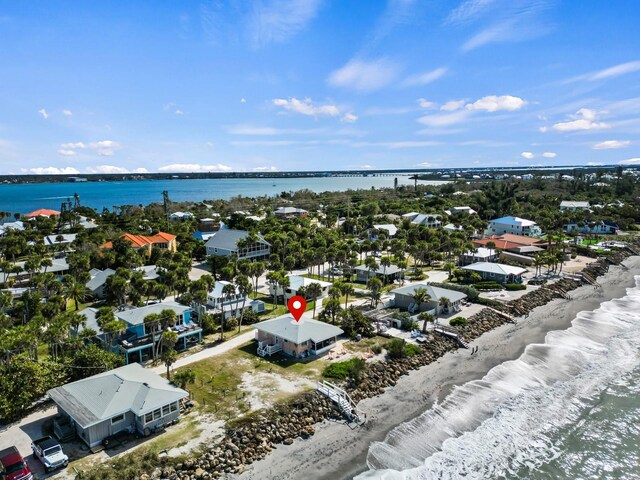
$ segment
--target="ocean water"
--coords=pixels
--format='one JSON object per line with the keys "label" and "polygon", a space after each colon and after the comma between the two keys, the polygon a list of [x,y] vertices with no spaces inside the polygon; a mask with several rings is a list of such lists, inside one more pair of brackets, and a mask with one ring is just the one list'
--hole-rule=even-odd
{"label": "ocean water", "polygon": [[[154,202],[162,202],[162,191],[167,190],[172,201],[198,201],[218,199],[228,199],[239,194],[246,197],[265,196],[275,196],[283,192],[307,189],[317,192],[330,191],[345,191],[351,189],[391,188],[394,184],[394,178],[398,178],[398,184],[414,184],[407,173],[391,173],[386,175],[374,176],[277,178],[176,179],[172,180],[148,180],[138,181],[59,183],[19,184],[0,184],[0,211],[27,213],[40,208],[59,209],[62,202],[78,193],[82,204],[101,211],[104,207],[110,209],[114,206],[148,204]],[[434,185],[448,183],[444,181],[421,181],[420,184],[429,184]]]}
{"label": "ocean water", "polygon": [[395,428],[384,441],[372,444],[366,457],[370,470],[356,479],[526,479],[539,480],[572,479],[640,479],[640,276],[636,276],[636,287],[627,289],[626,296],[606,302],[594,311],[579,313],[567,330],[547,333],[544,344],[530,344],[520,358],[496,366],[483,378],[455,388],[443,401],[416,418]]}

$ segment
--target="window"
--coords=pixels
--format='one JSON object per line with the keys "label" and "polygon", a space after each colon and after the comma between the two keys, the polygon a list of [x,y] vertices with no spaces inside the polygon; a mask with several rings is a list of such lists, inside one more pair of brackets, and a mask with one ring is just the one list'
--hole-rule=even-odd
{"label": "window", "polygon": [[178,404],[179,403],[175,402],[170,405],[171,412],[174,412],[178,410]]}
{"label": "window", "polygon": [[153,419],[153,414],[154,413],[150,412],[146,414],[145,415],[145,423],[150,423]]}
{"label": "window", "polygon": [[161,417],[161,409],[158,409],[153,412],[153,417],[155,421]]}
{"label": "window", "polygon": [[168,405],[164,405],[162,409],[162,415],[164,416],[169,415],[170,411],[170,406]]}
{"label": "window", "polygon": [[111,424],[114,424],[120,422],[124,420],[125,416],[124,414],[120,414],[111,418]]}

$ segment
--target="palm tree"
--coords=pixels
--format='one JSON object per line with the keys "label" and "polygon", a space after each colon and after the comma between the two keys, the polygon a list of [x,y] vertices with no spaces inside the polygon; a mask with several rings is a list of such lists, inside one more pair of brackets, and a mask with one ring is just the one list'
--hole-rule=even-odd
{"label": "palm tree", "polygon": [[442,298],[441,296],[438,302],[439,306],[441,306],[442,310],[448,309],[448,308],[451,304],[451,302],[449,298],[443,296]]}
{"label": "palm tree", "polygon": [[113,346],[113,339],[115,336],[123,334],[127,330],[127,325],[124,321],[118,320],[114,320],[107,323],[101,327],[107,339],[106,343],[107,347],[107,351],[110,351]]}
{"label": "palm tree", "polygon": [[[225,298],[227,302],[231,302],[231,300],[235,298],[236,294],[236,287],[233,283],[229,283],[223,286],[222,293]],[[224,319],[225,315],[224,310],[224,305],[222,305],[221,310],[221,334],[220,341],[224,341]]]}
{"label": "palm tree", "polygon": [[170,366],[174,363],[177,358],[177,353],[174,348],[178,340],[178,336],[176,332],[170,331],[166,331],[162,333],[160,342],[158,342],[162,344],[163,350],[161,358],[167,369],[167,379],[170,380]]}
{"label": "palm tree", "polygon": [[411,296],[415,305],[418,307],[418,312],[420,309],[422,304],[428,302],[431,298],[426,289],[422,287],[417,287],[419,288],[414,289],[413,293]]}
{"label": "palm tree", "polygon": [[347,306],[349,295],[353,295],[355,292],[354,287],[347,283],[341,283],[337,285],[341,292],[341,294],[345,296],[345,308],[346,310]]}
{"label": "palm tree", "polygon": [[240,333],[245,309],[246,301],[252,292],[253,288],[247,276],[243,275],[239,275],[236,279],[235,283],[239,293],[243,300],[240,314],[240,318],[238,324],[238,334]]}
{"label": "palm tree", "polygon": [[83,302],[89,295],[89,291],[83,283],[79,282],[76,278],[69,276],[65,277],[64,287],[63,291],[66,298],[74,301],[75,305],[75,310],[78,311],[79,309],[79,303]]}
{"label": "palm tree", "polygon": [[371,299],[371,306],[376,308],[381,298],[382,284],[381,280],[377,277],[373,277],[367,282],[367,286],[370,291],[369,295]]}
{"label": "palm tree", "polygon": [[313,311],[313,318],[315,318],[317,300],[322,294],[322,288],[320,284],[315,282],[308,285],[306,290],[306,294],[309,299],[313,300],[314,304]]}
{"label": "palm tree", "polygon": [[387,267],[391,266],[391,259],[387,256],[386,256],[381,259],[380,263],[384,268],[383,267],[384,277],[384,282],[386,285],[387,279],[386,275]]}
{"label": "palm tree", "polygon": [[426,312],[423,312],[418,315],[418,319],[423,321],[423,325],[422,332],[426,334],[427,327],[427,323],[429,322],[433,322],[435,318],[434,315]]}

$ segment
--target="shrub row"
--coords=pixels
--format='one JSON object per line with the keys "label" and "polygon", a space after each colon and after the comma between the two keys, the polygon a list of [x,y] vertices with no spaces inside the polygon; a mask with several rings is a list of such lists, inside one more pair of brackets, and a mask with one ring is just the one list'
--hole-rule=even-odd
{"label": "shrub row", "polygon": [[522,284],[505,284],[504,287],[507,291],[515,291],[524,290],[527,288],[526,285]]}

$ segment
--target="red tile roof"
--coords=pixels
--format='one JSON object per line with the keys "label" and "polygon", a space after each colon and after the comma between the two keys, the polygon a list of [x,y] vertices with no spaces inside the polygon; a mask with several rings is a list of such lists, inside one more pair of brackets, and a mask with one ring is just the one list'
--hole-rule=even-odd
{"label": "red tile roof", "polygon": [[44,216],[48,217],[53,215],[58,216],[60,215],[60,212],[55,210],[49,209],[39,209],[25,215],[25,217],[30,218],[34,218],[40,216]]}
{"label": "red tile roof", "polygon": [[[163,232],[159,232],[152,236],[148,236],[125,233],[120,237],[129,241],[134,248],[138,248],[161,243],[168,243],[178,238],[174,235]],[[107,249],[111,249],[113,246],[111,240],[100,246],[100,248]]]}

